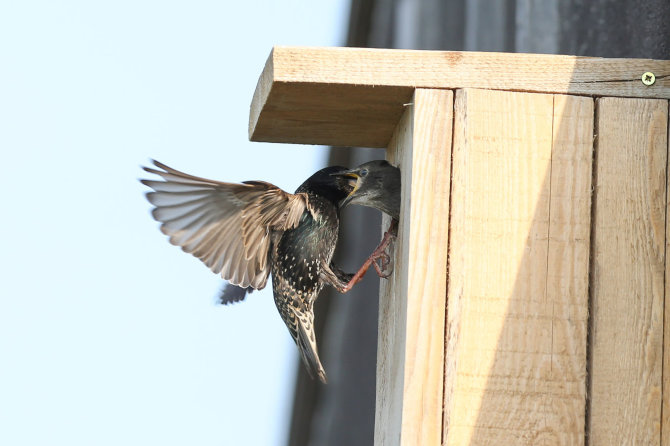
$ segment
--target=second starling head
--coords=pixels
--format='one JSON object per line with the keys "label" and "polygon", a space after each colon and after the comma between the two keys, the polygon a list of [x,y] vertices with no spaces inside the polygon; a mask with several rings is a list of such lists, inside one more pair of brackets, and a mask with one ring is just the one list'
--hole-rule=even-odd
{"label": "second starling head", "polygon": [[353,169],[331,174],[347,179],[351,187],[351,191],[341,204],[343,206],[354,204],[375,208],[398,220],[400,211],[400,170],[384,160],[375,160],[363,164]]}

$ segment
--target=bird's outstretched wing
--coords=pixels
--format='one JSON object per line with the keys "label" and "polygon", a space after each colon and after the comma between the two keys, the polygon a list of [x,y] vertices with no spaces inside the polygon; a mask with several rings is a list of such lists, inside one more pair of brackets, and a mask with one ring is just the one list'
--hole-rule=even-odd
{"label": "bird's outstretched wing", "polygon": [[154,190],[146,194],[148,201],[155,206],[152,212],[153,217],[161,223],[161,231],[169,237],[170,242],[203,261],[210,269],[234,285],[259,289],[265,286],[270,270],[268,259],[271,230],[284,230],[296,227],[307,205],[307,194],[290,194],[269,183],[262,182],[226,183],[189,175],[152,160],[157,169],[144,166],[145,171],[160,176],[162,180],[140,180]]}
{"label": "bird's outstretched wing", "polygon": [[217,300],[221,305],[226,305],[238,302],[244,300],[247,294],[251,294],[253,292],[254,288],[251,287],[243,288],[233,285],[229,283],[225,283],[221,290]]}

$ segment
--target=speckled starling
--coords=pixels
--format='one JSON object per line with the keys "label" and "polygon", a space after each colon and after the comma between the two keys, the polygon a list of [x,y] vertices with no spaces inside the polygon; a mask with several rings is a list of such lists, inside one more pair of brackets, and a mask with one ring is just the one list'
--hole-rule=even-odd
{"label": "speckled starling", "polygon": [[[391,274],[384,271],[390,262],[391,256],[385,251],[395,238],[397,234],[397,227],[400,213],[401,185],[400,169],[383,160],[375,160],[363,164],[353,169],[332,174],[336,176],[348,178],[353,190],[343,201],[341,205],[343,207],[349,204],[356,204],[377,209],[391,216],[392,220],[389,228],[384,235],[379,245],[345,287],[343,291],[348,291],[355,284],[360,281],[371,265],[374,267],[380,277],[387,277]],[[381,266],[377,264],[377,260],[381,260]]]}
{"label": "speckled starling", "polygon": [[186,174],[153,160],[157,169],[144,167],[144,171],[161,176],[162,180],[140,180],[154,190],[147,193],[147,198],[155,207],[152,212],[153,217],[161,223],[161,231],[169,237],[170,242],[203,261],[211,270],[242,289],[240,300],[244,295],[244,289],[263,289],[271,273],[275,304],[299,349],[309,374],[326,383],[326,373],[319,359],[314,329],[313,305],[325,283],[342,291],[351,277],[332,265],[331,261],[337,240],[339,224],[339,206],[353,189],[346,177],[330,175],[347,170],[342,167],[328,167],[320,170],[305,181],[294,194],[290,194],[271,184],[259,181],[247,181],[240,184],[215,181]]}

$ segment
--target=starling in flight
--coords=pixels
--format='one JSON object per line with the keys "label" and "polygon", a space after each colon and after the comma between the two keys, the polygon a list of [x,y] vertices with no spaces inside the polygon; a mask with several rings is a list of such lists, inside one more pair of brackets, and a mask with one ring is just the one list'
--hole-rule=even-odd
{"label": "starling in flight", "polygon": [[152,210],[153,217],[161,223],[161,231],[169,237],[170,242],[197,257],[213,271],[238,287],[231,300],[241,300],[247,290],[263,289],[271,273],[275,304],[299,349],[309,374],[326,383],[326,373],[319,359],[314,329],[313,305],[325,283],[342,291],[352,277],[330,264],[338,237],[340,203],[354,190],[347,177],[332,175],[345,171],[344,167],[328,167],[320,170],[307,179],[292,195],[269,183],[258,181],[247,181],[240,184],[215,181],[186,174],[156,161],[152,162],[158,169],[145,167],[145,171],[160,176],[163,180],[140,180],[153,190],[146,194],[148,201],[156,207]]}
{"label": "starling in flight", "polygon": [[[353,190],[340,205],[343,207],[349,204],[356,204],[377,209],[392,217],[392,222],[379,245],[342,291],[346,292],[355,284],[360,281],[371,265],[374,267],[380,277],[387,277],[391,274],[382,272],[390,261],[390,255],[385,251],[396,236],[400,212],[401,184],[400,170],[384,160],[375,160],[363,164],[353,169],[335,173],[331,175],[348,178]],[[381,259],[382,267],[377,264],[377,259]]]}

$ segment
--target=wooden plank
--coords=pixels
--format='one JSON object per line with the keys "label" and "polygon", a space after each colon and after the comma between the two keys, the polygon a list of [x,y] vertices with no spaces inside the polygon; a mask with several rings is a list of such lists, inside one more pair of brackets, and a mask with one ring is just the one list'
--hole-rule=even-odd
{"label": "wooden plank", "polygon": [[[407,278],[409,264],[403,260],[408,258],[407,226],[409,222],[407,216],[410,200],[412,176],[411,159],[407,160],[404,154],[410,155],[412,151],[414,112],[414,107],[409,105],[398,123],[397,128],[387,150],[387,160],[401,169],[401,209],[398,233],[393,253],[394,274],[387,279],[380,282],[376,387],[375,424],[374,446],[395,446],[401,443],[402,416],[404,393],[404,378],[407,308]],[[382,229],[388,228],[390,221],[387,215],[382,218]]]}
{"label": "wooden plank", "polygon": [[395,271],[389,280],[381,280],[375,435],[375,445],[440,445],[442,425],[442,400],[447,247],[448,243],[448,229],[453,93],[448,90],[418,90],[399,123],[393,140],[389,146],[388,158],[402,169],[402,203],[398,237],[395,247]]}
{"label": "wooden plank", "polygon": [[566,443],[545,441],[546,444],[560,444],[583,445],[585,436],[586,382],[589,272],[593,142],[594,101],[590,98],[560,95],[555,95],[553,113],[553,138],[551,158],[549,236],[546,287],[546,299],[551,305],[551,356],[548,370],[543,371],[543,377],[559,390],[555,395],[552,391],[546,396],[544,410],[552,412],[552,428],[560,431]]}
{"label": "wooden plank", "polygon": [[602,98],[597,101],[596,131],[597,135],[592,266],[591,278],[592,302],[590,377],[589,445],[660,445],[662,369],[663,307],[665,255],[667,146],[668,101],[613,98]]}
{"label": "wooden plank", "polygon": [[[250,111],[249,134],[252,140],[261,141],[349,146],[386,147],[403,110],[403,104],[409,102],[415,88],[472,88],[586,95],[670,98],[670,61],[642,59],[609,59],[554,55],[340,48],[274,47],[256,88]],[[656,82],[648,87],[641,82],[641,75],[648,71],[656,74]]]}
{"label": "wooden plank", "polygon": [[465,89],[456,92],[455,111],[445,375],[444,445],[522,444],[529,445],[584,444],[585,379],[592,126],[592,99]]}
{"label": "wooden plank", "polygon": [[[670,282],[670,262],[667,261],[670,254],[670,241],[668,235],[670,232],[670,206],[668,206],[670,199],[670,181],[667,181],[668,185],[668,189],[666,189],[666,228],[665,273],[664,304],[664,330],[663,363],[662,400],[661,441],[661,446],[670,446]],[[667,150],[670,154],[670,121],[667,123],[668,133],[666,137]],[[668,158],[668,169],[666,173],[670,171],[670,155]],[[670,116],[670,109],[667,114]]]}

